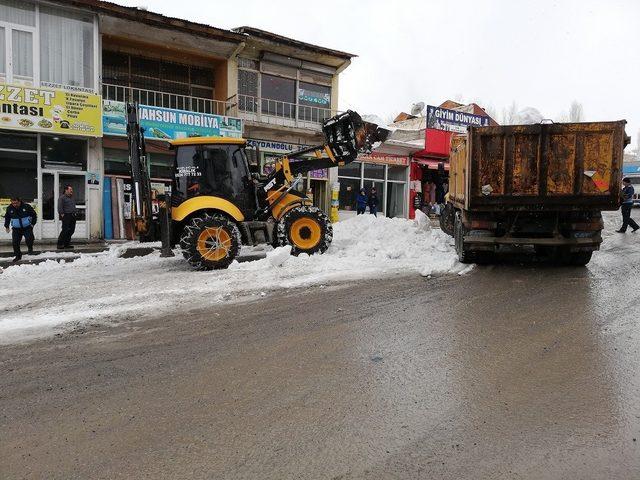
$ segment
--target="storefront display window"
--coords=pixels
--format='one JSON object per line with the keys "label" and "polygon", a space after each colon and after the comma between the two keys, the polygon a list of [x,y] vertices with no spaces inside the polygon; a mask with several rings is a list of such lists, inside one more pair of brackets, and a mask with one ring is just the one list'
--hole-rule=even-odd
{"label": "storefront display window", "polygon": [[369,179],[380,179],[384,180],[385,176],[385,165],[364,163],[364,177]]}
{"label": "storefront display window", "polygon": [[124,150],[105,148],[104,151],[104,171],[105,175],[130,175],[130,167],[128,164],[128,152]]}
{"label": "storefront display window", "polygon": [[173,175],[174,165],[175,161],[173,155],[156,153],[152,153],[150,156],[150,178],[167,179],[171,179]]}
{"label": "storefront display window", "polygon": [[375,187],[378,199],[378,213],[390,217],[405,217],[407,213],[406,202],[406,191],[407,166],[389,165],[380,163],[354,162],[338,169],[338,180],[340,185],[339,200],[339,206],[340,210],[352,211],[356,209],[356,197],[360,188],[364,188],[368,197],[371,193],[371,189]]}
{"label": "storefront display window", "polygon": [[37,153],[33,152],[20,152],[0,150],[0,198],[10,198],[14,196],[18,196],[27,202],[32,203],[37,197],[38,177],[37,164]]}
{"label": "storefront display window", "polygon": [[0,132],[0,149],[26,150],[36,152],[37,150],[37,135],[22,134],[15,132],[6,133],[4,132]]}
{"label": "storefront display window", "polygon": [[339,208],[343,210],[352,211],[356,211],[356,197],[360,189],[360,179],[344,178],[340,178],[339,181],[340,186],[339,195]]}
{"label": "storefront display window", "polygon": [[85,171],[87,168],[87,144],[86,140],[75,139],[55,136],[49,136],[41,135],[41,155],[42,167],[48,169],[73,170]]}

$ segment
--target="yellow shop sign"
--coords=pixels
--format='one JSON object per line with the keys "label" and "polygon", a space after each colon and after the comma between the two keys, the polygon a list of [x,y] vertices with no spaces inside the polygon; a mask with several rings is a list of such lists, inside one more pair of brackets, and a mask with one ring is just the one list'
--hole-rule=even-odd
{"label": "yellow shop sign", "polygon": [[92,93],[45,88],[36,88],[4,84],[0,83],[0,128],[35,132],[102,137],[102,101],[101,96]]}

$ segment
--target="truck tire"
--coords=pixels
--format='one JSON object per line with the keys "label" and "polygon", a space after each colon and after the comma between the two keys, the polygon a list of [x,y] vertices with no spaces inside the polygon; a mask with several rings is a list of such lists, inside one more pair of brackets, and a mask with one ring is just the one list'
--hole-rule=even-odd
{"label": "truck tire", "polygon": [[593,251],[589,251],[587,252],[575,252],[571,253],[568,259],[568,263],[571,265],[580,266],[586,266],[590,261],[592,257]]}
{"label": "truck tire", "polygon": [[278,246],[292,245],[291,255],[297,255],[301,253],[313,254],[318,253],[324,253],[330,245],[333,237],[333,228],[328,218],[324,212],[315,206],[299,206],[288,211],[280,220],[277,225],[277,242]]}
{"label": "truck tire", "polygon": [[455,227],[455,210],[452,204],[447,203],[444,208],[440,216],[439,220],[440,226],[442,231],[451,236],[456,236],[454,231]]}
{"label": "truck tire", "polygon": [[459,261],[462,263],[474,263],[473,252],[471,252],[465,248],[464,239],[465,230],[461,218],[461,214],[458,210],[455,214],[454,227],[454,236],[456,253],[458,254]]}
{"label": "truck tire", "polygon": [[223,215],[208,215],[193,218],[189,224],[184,227],[180,241],[180,245],[184,257],[194,269],[203,270],[221,269],[227,268],[239,253],[241,242],[241,234],[236,224]]}

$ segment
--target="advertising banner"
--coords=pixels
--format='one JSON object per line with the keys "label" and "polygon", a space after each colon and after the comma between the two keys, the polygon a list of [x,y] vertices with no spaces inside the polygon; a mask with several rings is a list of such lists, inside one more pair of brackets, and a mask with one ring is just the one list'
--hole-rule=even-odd
{"label": "advertising banner", "polygon": [[[238,118],[201,113],[143,105],[139,105],[139,121],[141,126],[145,131],[145,138],[169,140],[189,137],[216,136],[241,138],[243,129],[242,120]],[[115,135],[126,136],[126,104],[121,102],[105,100],[103,111],[103,129],[105,135]]]}
{"label": "advertising banner", "polygon": [[489,126],[489,117],[477,115],[460,111],[441,108],[429,105],[427,108],[427,128],[459,133],[465,133],[468,126]]}
{"label": "advertising banner", "polygon": [[4,84],[0,82],[0,128],[4,128],[29,132],[39,132],[97,137],[102,136],[102,103],[101,96],[90,92],[65,90],[50,88],[38,88]]}

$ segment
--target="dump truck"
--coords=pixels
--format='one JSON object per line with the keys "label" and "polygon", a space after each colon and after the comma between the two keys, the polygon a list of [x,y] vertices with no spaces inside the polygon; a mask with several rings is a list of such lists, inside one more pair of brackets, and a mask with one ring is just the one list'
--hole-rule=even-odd
{"label": "dump truck", "polygon": [[[322,122],[323,143],[291,152],[275,159],[273,171],[265,175],[261,174],[258,162],[259,152],[248,147],[245,139],[222,137],[190,137],[167,141],[174,154],[172,188],[157,200],[151,186],[147,162],[144,129],[139,125],[137,104],[130,102],[127,106],[127,132],[129,147],[129,162],[133,186],[131,218],[136,236],[142,241],[163,240],[163,253],[171,254],[173,246],[179,245],[185,260],[194,268],[200,270],[224,269],[238,256],[241,245],[268,244],[274,246],[290,246],[292,255],[324,253],[331,243],[333,234],[332,226],[326,214],[296,188],[306,172],[345,165],[355,160],[359,154],[370,153],[374,144],[385,140],[389,131],[369,122],[364,122],[356,111],[345,111]],[[155,216],[152,207],[155,200],[160,206],[160,212]]]}
{"label": "dump truck", "polygon": [[455,238],[455,247],[460,261],[467,263],[488,261],[497,252],[516,249],[539,254],[566,264],[586,265],[602,242],[601,232],[603,228],[602,211],[619,209],[623,152],[630,139],[625,132],[626,120],[612,122],[546,123],[527,125],[469,127],[467,133],[451,137],[449,191],[440,221],[442,229]]}

